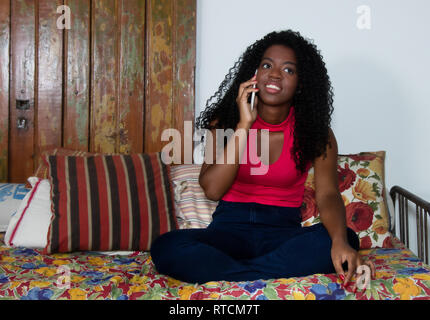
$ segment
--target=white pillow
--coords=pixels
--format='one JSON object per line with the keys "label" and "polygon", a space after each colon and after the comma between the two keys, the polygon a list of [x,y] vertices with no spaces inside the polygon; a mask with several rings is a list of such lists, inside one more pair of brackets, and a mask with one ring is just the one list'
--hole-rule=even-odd
{"label": "white pillow", "polygon": [[35,177],[30,177],[28,180],[32,186],[32,188],[23,199],[15,215],[13,215],[8,226],[4,240],[6,245],[12,247],[16,247],[37,248],[41,249],[45,247],[47,243],[47,235],[52,215],[51,211],[50,188],[49,180]]}
{"label": "white pillow", "polygon": [[9,222],[11,218],[16,212],[18,208],[25,196],[30,190],[26,189],[24,184],[0,183],[0,232],[6,232]]}
{"label": "white pillow", "polygon": [[[52,217],[50,191],[51,188],[49,180],[35,177],[30,177],[28,180],[32,186],[32,188],[23,199],[15,215],[11,219],[5,237],[5,244],[10,247],[21,247],[39,249],[45,248],[47,241],[47,236]],[[107,255],[131,255],[134,251],[108,251],[99,253]]]}

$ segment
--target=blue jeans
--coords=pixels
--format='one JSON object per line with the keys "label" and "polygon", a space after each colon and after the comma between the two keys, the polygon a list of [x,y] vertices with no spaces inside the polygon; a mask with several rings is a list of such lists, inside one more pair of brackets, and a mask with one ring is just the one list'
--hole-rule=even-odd
{"label": "blue jeans", "polygon": [[[213,216],[213,220],[207,229],[188,229],[176,230],[163,234],[154,241],[151,247],[151,253],[152,259],[158,272],[182,281],[192,283],[205,283],[211,281],[250,281],[260,279],[272,279],[305,276],[317,273],[334,273],[335,271],[331,258],[331,239],[323,224],[318,224],[308,227],[301,227],[301,219],[300,208],[283,207],[252,203],[239,203],[220,200]],[[359,250],[359,239],[354,231],[347,228],[348,241],[352,248]]]}

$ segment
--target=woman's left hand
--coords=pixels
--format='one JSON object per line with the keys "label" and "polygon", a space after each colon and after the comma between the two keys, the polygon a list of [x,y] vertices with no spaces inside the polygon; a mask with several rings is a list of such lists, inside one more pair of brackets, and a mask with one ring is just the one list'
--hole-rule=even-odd
{"label": "woman's left hand", "polygon": [[[331,255],[333,264],[337,274],[338,274],[343,282],[344,288],[350,280],[354,274],[358,275],[357,268],[362,265],[367,265],[370,269],[372,278],[376,277],[375,276],[375,267],[372,261],[368,260],[364,262],[361,257],[356,250],[355,250],[346,243],[342,242],[342,243],[332,243]],[[348,266],[347,274],[346,275],[341,264],[347,262]],[[354,287],[356,289],[357,287],[357,283]]]}

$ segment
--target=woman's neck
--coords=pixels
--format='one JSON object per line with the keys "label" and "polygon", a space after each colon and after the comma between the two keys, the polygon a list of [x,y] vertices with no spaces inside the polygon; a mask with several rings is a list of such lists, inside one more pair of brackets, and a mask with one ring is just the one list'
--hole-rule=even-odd
{"label": "woman's neck", "polygon": [[263,121],[270,124],[279,124],[283,122],[288,117],[291,107],[291,105],[286,105],[282,107],[261,106],[259,105],[258,104],[257,109],[258,114]]}

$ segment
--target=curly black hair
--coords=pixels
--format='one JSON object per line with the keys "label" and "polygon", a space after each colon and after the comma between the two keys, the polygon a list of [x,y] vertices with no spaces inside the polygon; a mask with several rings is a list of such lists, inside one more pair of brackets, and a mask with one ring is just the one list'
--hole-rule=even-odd
{"label": "curly black hair", "polygon": [[[268,48],[274,45],[283,45],[292,49],[295,53],[297,61],[298,86],[293,101],[295,113],[294,145],[291,151],[297,170],[304,173],[309,162],[325,153],[326,147],[329,142],[329,130],[333,108],[333,92],[331,84],[322,56],[312,40],[306,39],[297,32],[290,30],[272,32],[248,47],[239,59],[229,71],[216,93],[206,102],[206,108],[196,120],[196,128],[201,129],[235,129],[240,119],[239,111],[236,104],[236,99],[240,84],[252,78],[262,59],[263,55]],[[214,120],[218,120],[215,126],[210,125]]]}

